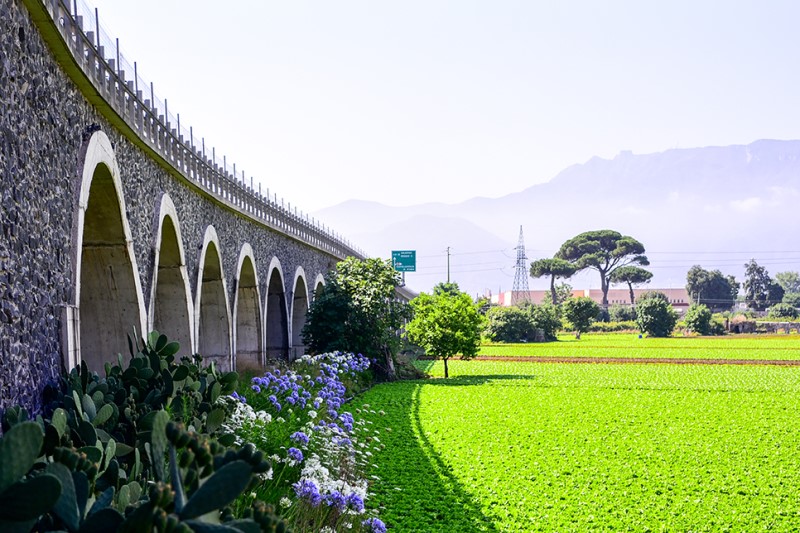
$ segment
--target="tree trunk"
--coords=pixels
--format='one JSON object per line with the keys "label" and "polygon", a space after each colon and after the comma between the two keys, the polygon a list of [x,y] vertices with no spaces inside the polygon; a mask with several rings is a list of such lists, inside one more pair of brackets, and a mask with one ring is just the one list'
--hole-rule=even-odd
{"label": "tree trunk", "polygon": [[449,377],[448,368],[448,358],[443,358],[444,364],[445,376],[443,377],[447,378]]}
{"label": "tree trunk", "polygon": [[631,281],[630,283],[629,281],[628,284],[630,293],[630,297],[631,305],[633,306],[635,305],[634,292]]}
{"label": "tree trunk", "polygon": [[551,275],[551,281],[550,288],[552,300],[552,305],[557,305],[557,297],[555,288],[554,283],[555,279],[555,275]]}
{"label": "tree trunk", "polygon": [[386,369],[386,376],[388,381],[396,381],[397,377],[396,370],[394,365],[394,361],[391,350],[387,347],[384,347],[384,354]]}
{"label": "tree trunk", "polygon": [[609,283],[605,273],[601,273],[601,280],[602,302],[601,304],[603,309],[608,309],[608,300],[607,295],[609,288]]}

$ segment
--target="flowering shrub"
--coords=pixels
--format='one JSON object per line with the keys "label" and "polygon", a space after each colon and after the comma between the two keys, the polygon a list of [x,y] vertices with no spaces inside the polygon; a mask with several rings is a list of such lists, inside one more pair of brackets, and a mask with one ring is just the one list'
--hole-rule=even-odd
{"label": "flowering shrub", "polygon": [[[234,405],[227,429],[234,431],[239,441],[253,443],[273,460],[273,470],[262,476],[261,483],[251,496],[277,503],[283,516],[291,520],[295,531],[338,531],[342,529],[376,532],[385,531],[385,525],[376,517],[367,517],[365,507],[368,485],[362,474],[369,466],[373,451],[382,446],[377,432],[366,422],[344,409],[346,402],[369,383],[369,360],[361,355],[336,352],[314,356],[304,356],[287,368],[273,370],[252,379],[250,390],[244,391],[244,397],[226,400]],[[241,500],[240,505],[246,506],[249,502]]]}

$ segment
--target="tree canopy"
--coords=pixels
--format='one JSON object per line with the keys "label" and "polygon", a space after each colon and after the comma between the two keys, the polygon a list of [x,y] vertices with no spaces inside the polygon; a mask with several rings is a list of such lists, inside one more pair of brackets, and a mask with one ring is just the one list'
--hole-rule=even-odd
{"label": "tree canopy", "polygon": [[667,296],[660,292],[648,292],[639,297],[636,307],[637,323],[641,332],[646,333],[652,337],[667,337],[671,334],[677,322],[677,315],[670,304]]}
{"label": "tree canopy", "polygon": [[616,269],[609,277],[610,283],[626,283],[629,289],[631,305],[635,305],[635,300],[634,296],[633,285],[649,283],[653,276],[651,272],[643,268],[631,265],[627,265]]}
{"label": "tree canopy", "polygon": [[732,275],[724,276],[720,270],[705,270],[699,265],[695,265],[688,271],[686,288],[692,303],[706,305],[713,312],[718,312],[729,310],[735,303],[739,290],[739,284]]}
{"label": "tree canopy", "polygon": [[460,353],[465,359],[477,355],[480,342],[480,334],[483,317],[479,313],[470,296],[466,293],[447,290],[434,290],[433,294],[422,293],[410,302],[415,317],[404,327],[409,341],[423,348],[428,356],[444,359],[445,377],[449,377],[448,358]]}
{"label": "tree canopy", "polygon": [[588,268],[596,269],[601,277],[602,304],[605,309],[608,305],[608,293],[611,275],[619,268],[629,265],[646,266],[650,263],[644,254],[645,250],[644,245],[632,237],[623,235],[616,231],[610,230],[596,230],[582,233],[565,242],[557,252],[556,257],[573,263],[579,271]]}
{"label": "tree canopy", "polygon": [[591,324],[598,316],[600,309],[598,305],[591,299],[587,297],[568,298],[562,305],[562,309],[564,316],[572,325],[576,333],[576,338],[580,338],[581,333],[588,331]]}
{"label": "tree canopy", "polygon": [[712,312],[706,305],[694,303],[689,307],[684,318],[687,329],[701,335],[709,335],[711,332],[711,328]]}
{"label": "tree canopy", "polygon": [[745,266],[745,280],[744,282],[745,300],[748,305],[755,310],[762,311],[774,304],[780,303],[784,295],[784,290],[777,282],[773,281],[768,272],[763,266],[758,265],[754,258],[743,266]]}
{"label": "tree canopy", "polygon": [[390,261],[374,258],[361,260],[349,256],[327,274],[325,285],[316,292],[314,300],[307,315],[301,338],[313,353],[321,353],[331,351],[344,351],[360,353],[384,362],[384,370],[389,378],[394,378],[393,358],[400,344],[397,332],[409,316],[408,306],[396,298],[395,290],[401,283],[400,274],[394,270]]}
{"label": "tree canopy", "polygon": [[784,289],[785,293],[800,293],[800,274],[795,271],[787,271],[785,272],[780,272],[775,274],[775,281]]}
{"label": "tree canopy", "polygon": [[544,258],[532,262],[530,268],[530,275],[535,278],[550,276],[550,288],[553,306],[558,304],[558,296],[555,284],[556,278],[569,278],[576,273],[576,266],[568,261],[560,258]]}

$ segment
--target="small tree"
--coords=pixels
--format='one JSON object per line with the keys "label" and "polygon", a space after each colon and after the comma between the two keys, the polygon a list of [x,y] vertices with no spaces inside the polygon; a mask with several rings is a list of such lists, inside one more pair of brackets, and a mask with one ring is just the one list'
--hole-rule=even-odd
{"label": "small tree", "polygon": [[560,258],[547,258],[537,260],[531,263],[530,272],[531,277],[537,278],[550,276],[550,287],[552,302],[553,305],[559,305],[558,295],[555,284],[556,278],[569,278],[576,273],[576,266],[568,261]]}
{"label": "small tree", "polygon": [[560,306],[565,301],[572,296],[573,287],[569,284],[563,282],[555,285],[556,299],[555,305]]}
{"label": "small tree", "polygon": [[302,331],[302,338],[313,354],[331,351],[347,351],[360,353],[384,362],[383,369],[389,379],[394,379],[394,357],[401,341],[396,333],[409,317],[408,306],[396,298],[395,290],[401,283],[400,274],[395,271],[390,261],[375,258],[363,260],[350,257],[337,264],[336,269],[326,274],[326,284],[317,292],[306,317],[306,323]]}
{"label": "small tree", "polygon": [[435,291],[433,295],[422,293],[410,302],[415,316],[406,326],[405,330],[409,340],[424,349],[428,355],[444,360],[445,378],[449,377],[448,364],[449,358],[459,353],[464,358],[471,358],[477,355],[480,342],[480,335],[482,318],[469,296],[463,292]]}
{"label": "small tree", "polygon": [[653,337],[666,337],[671,334],[677,322],[677,316],[670,304],[668,298],[665,294],[658,292],[648,292],[639,297],[636,307],[637,323],[641,332]]}
{"label": "small tree", "polygon": [[687,311],[684,319],[687,327],[689,330],[702,335],[707,335],[711,334],[711,324],[712,314],[710,310],[707,306],[700,304],[692,304]]}
{"label": "small tree", "polygon": [[598,315],[600,309],[596,302],[587,297],[568,298],[561,307],[565,318],[571,323],[576,333],[576,339],[580,339],[582,333],[587,331]]}
{"label": "small tree", "polygon": [[628,266],[621,267],[614,271],[609,277],[610,282],[619,284],[624,283],[628,285],[631,305],[635,305],[635,302],[633,286],[646,283],[649,283],[653,276],[651,272],[640,267],[630,265]]}

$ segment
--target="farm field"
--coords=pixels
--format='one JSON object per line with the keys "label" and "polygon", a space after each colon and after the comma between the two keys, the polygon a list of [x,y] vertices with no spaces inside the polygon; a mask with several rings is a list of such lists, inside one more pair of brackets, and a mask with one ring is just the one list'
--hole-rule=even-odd
{"label": "farm field", "polygon": [[[717,365],[579,364],[531,364],[524,361],[450,361],[451,378],[381,384],[355,401],[378,431],[385,449],[374,456],[372,504],[381,507],[381,516],[393,531],[796,531],[800,526],[800,435],[796,429],[800,406],[800,369],[791,367]],[[418,362],[439,378],[444,374],[441,362]]]}
{"label": "farm field", "polygon": [[618,334],[584,334],[580,340],[576,340],[573,335],[561,335],[558,342],[517,344],[489,343],[481,345],[479,356],[524,357],[582,357],[605,358],[673,358],[745,360],[800,360],[800,335],[769,335],[747,336],[701,337],[645,338],[639,339],[637,334],[622,333]]}

